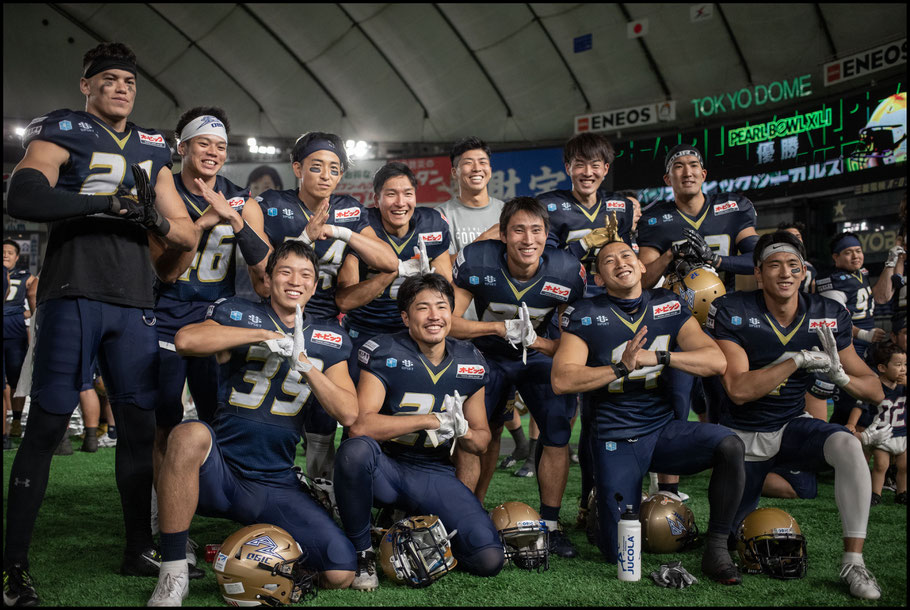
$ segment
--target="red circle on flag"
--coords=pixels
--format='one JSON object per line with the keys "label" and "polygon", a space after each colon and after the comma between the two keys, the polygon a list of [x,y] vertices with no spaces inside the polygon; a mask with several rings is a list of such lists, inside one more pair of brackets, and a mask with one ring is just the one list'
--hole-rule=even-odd
{"label": "red circle on flag", "polygon": [[633,30],[636,34],[640,33],[642,30],[642,25],[639,23],[638,23],[634,25]]}

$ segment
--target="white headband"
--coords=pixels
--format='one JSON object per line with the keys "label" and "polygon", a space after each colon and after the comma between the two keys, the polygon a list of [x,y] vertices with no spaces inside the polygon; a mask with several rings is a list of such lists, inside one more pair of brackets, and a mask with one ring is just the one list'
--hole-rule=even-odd
{"label": "white headband", "polygon": [[186,141],[191,138],[203,135],[213,135],[222,138],[226,145],[228,140],[226,130],[221,120],[216,117],[208,115],[204,115],[194,119],[187,124],[180,133],[180,142]]}
{"label": "white headband", "polygon": [[781,252],[791,253],[796,255],[802,265],[806,265],[802,256],[799,252],[798,249],[791,245],[779,242],[770,245],[763,250],[760,256],[760,263],[762,263],[771,255]]}

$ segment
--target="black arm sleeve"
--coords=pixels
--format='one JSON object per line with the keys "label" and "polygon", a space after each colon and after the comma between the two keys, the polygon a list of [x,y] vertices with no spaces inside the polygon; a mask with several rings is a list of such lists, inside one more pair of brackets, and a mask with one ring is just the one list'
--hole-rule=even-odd
{"label": "black arm sleeve", "polygon": [[15,172],[10,179],[8,189],[7,206],[9,215],[15,218],[32,221],[46,222],[110,211],[111,198],[107,196],[81,195],[50,186],[48,179],[42,172],[32,168],[24,168]]}
{"label": "black arm sleeve", "polygon": [[248,224],[244,220],[244,225],[240,232],[236,233],[235,237],[241,252],[247,265],[254,266],[268,255],[269,247]]}

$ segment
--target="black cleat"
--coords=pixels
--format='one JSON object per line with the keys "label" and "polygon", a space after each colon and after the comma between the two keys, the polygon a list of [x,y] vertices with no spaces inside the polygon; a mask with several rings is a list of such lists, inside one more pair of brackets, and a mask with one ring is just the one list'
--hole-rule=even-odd
{"label": "black cleat", "polygon": [[140,553],[130,556],[125,555],[120,568],[120,573],[127,576],[158,577],[160,567],[162,560],[159,550],[154,546],[146,549]]}
{"label": "black cleat", "polygon": [[577,550],[568,537],[562,530],[558,529],[549,532],[549,553],[557,555],[564,558],[575,558],[578,554]]}
{"label": "black cleat", "polygon": [[718,554],[713,554],[706,551],[703,555],[701,567],[704,575],[714,581],[724,585],[740,585],[742,582],[742,577],[740,571],[730,558],[728,552],[722,552]]}
{"label": "black cleat", "polygon": [[9,606],[30,607],[39,605],[39,599],[36,592],[33,579],[26,569],[19,564],[11,564],[4,568],[3,577],[3,598],[4,606]]}
{"label": "black cleat", "polygon": [[895,497],[895,502],[896,504],[907,505],[907,492],[905,491],[903,492],[897,493]]}

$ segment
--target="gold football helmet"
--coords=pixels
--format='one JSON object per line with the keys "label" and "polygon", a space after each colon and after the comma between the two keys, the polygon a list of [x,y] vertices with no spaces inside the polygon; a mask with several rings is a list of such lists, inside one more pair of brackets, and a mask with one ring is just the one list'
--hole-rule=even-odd
{"label": "gold football helmet", "polygon": [[491,512],[491,518],[500,535],[502,541],[506,559],[511,561],[519,568],[530,570],[547,570],[549,566],[548,558],[549,552],[548,528],[535,510],[525,503],[513,501],[496,506]]}
{"label": "gold football helmet", "polygon": [[686,504],[661,493],[656,493],[641,503],[639,515],[642,527],[643,551],[651,553],[674,553],[683,551],[694,546],[697,542],[699,533],[693,512]]}
{"label": "gold football helmet", "polygon": [[447,533],[442,521],[435,515],[408,517],[395,523],[383,536],[380,545],[380,562],[385,575],[391,580],[399,584],[403,583],[415,588],[426,587],[455,567],[457,562],[452,553],[450,540],[457,532]]}
{"label": "gold football helmet", "polygon": [[736,536],[738,553],[742,561],[743,571],[751,574],[764,573],[776,578],[785,579],[801,578],[806,574],[808,561],[806,541],[795,519],[785,511],[775,508],[757,508],[747,516],[738,527]]}
{"label": "gold football helmet", "polygon": [[307,557],[306,553],[287,531],[271,524],[256,524],[242,528],[227,538],[222,545],[213,566],[222,596],[227,603],[234,606],[285,605],[316,596],[316,572],[305,568],[303,564]]}
{"label": "gold football helmet", "polygon": [[671,290],[678,294],[693,312],[700,324],[704,326],[712,302],[718,297],[724,295],[726,291],[723,283],[717,274],[709,268],[703,267],[697,267],[680,276],[672,273],[668,278],[668,283]]}

